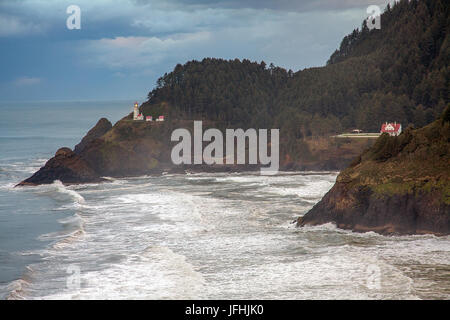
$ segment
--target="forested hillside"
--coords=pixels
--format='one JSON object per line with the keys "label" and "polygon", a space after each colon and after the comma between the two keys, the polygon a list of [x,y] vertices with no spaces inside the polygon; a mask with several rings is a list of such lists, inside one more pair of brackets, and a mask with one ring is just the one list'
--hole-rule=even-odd
{"label": "forested hillside", "polygon": [[[420,127],[432,122],[448,104],[450,46],[449,29],[450,16],[448,0],[402,0],[392,7],[387,7],[381,18],[381,30],[371,30],[363,23],[361,30],[355,30],[343,40],[341,45],[324,67],[307,69],[295,72],[263,63],[209,58],[177,65],[173,71],[160,77],[156,86],[148,95],[148,101],[141,106],[141,111],[147,116],[165,115],[167,121],[149,124],[143,121],[132,121],[132,113],[113,125],[106,121],[101,121],[88,134],[73,152],[64,147],[40,170],[21,184],[48,183],[56,179],[69,183],[97,181],[103,176],[117,177],[189,170],[239,170],[235,168],[204,166],[176,166],[170,161],[171,149],[170,136],[174,129],[182,127],[192,131],[193,120],[205,120],[203,128],[280,128],[280,169],[285,170],[342,170],[358,155],[373,144],[374,139],[337,139],[329,136],[354,128],[377,132],[384,121],[398,121],[405,127],[412,126]],[[387,148],[388,152],[397,150],[394,145]],[[244,166],[240,170],[250,170]]]}
{"label": "forested hillside", "polygon": [[156,88],[148,94],[149,101],[143,107],[148,110],[153,109],[161,102],[168,102],[172,111],[186,118],[202,118],[224,122],[232,126],[264,128],[279,127],[283,130],[282,136],[291,142],[304,137],[327,135],[356,127],[368,131],[378,131],[381,123],[385,121],[399,121],[405,128],[409,125],[422,126],[433,121],[442,111],[448,102],[450,42],[448,31],[450,18],[449,1],[441,0],[403,0],[391,7],[387,7],[381,18],[381,29],[369,30],[364,22],[361,29],[357,29],[343,39],[340,48],[333,53],[326,66],[293,72],[262,62],[258,63],[247,60],[227,60],[207,58],[201,61],[191,61],[183,65],[177,65],[172,72],[163,76],[158,80]]}

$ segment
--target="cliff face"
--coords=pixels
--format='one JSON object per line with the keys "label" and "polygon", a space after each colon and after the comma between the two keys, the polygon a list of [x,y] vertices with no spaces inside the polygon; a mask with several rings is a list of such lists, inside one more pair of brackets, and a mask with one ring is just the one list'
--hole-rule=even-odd
{"label": "cliff face", "polygon": [[440,119],[423,128],[415,130],[408,129],[398,137],[381,136],[374,145],[353,162],[350,167],[341,172],[334,186],[317,205],[297,221],[297,226],[314,225],[333,222],[340,228],[358,231],[373,231],[384,234],[417,234],[432,233],[440,235],[450,234],[450,132],[449,107]]}
{"label": "cliff face", "polygon": [[[119,121],[100,138],[92,141],[81,151],[80,155],[100,176],[107,176],[120,177],[155,173],[165,171],[168,168],[163,164],[170,164],[170,135],[169,135],[170,125],[165,126],[164,124],[155,122],[151,124],[143,121],[134,121],[127,117]],[[169,141],[165,138],[169,136]]]}
{"label": "cliff face", "polygon": [[[193,121],[172,119],[162,122],[133,121],[130,114],[119,121],[113,127],[107,119],[102,118],[98,122],[75,147],[73,152],[68,148],[61,148],[51,160],[31,177],[23,181],[18,185],[33,185],[51,183],[55,180],[59,180],[66,184],[94,182],[102,181],[104,176],[119,177],[161,173],[165,171],[170,172],[184,172],[185,170],[201,172],[228,172],[257,170],[260,166],[254,165],[189,165],[175,166],[171,160],[171,151],[176,142],[171,142],[171,133],[178,128],[185,128],[193,132]],[[337,142],[331,138],[318,138],[307,141],[304,145],[306,158],[292,160],[289,154],[281,150],[280,165],[280,170],[338,170],[344,167],[371,142],[367,141],[341,141]],[[221,126],[217,122],[205,120],[203,129]],[[167,114],[169,110],[163,110]],[[224,132],[226,128],[220,128]]]}
{"label": "cliff face", "polygon": [[81,183],[98,182],[104,181],[97,173],[85,160],[68,148],[63,147],[58,150],[53,158],[52,158],[37,172],[27,179],[18,184],[21,186],[30,186],[42,184],[49,184],[56,180],[60,180],[67,184]]}
{"label": "cliff face", "polygon": [[112,128],[112,125],[110,121],[105,118],[101,118],[93,128],[89,130],[89,131],[79,144],[76,145],[73,151],[77,154],[80,154],[87,145],[92,141],[101,137],[102,136]]}
{"label": "cliff face", "polygon": [[167,134],[171,126],[165,126],[158,123],[149,124],[142,121],[132,121],[128,115],[113,126],[107,119],[101,118],[98,122],[75,147],[74,151],[66,147],[59,149],[53,157],[41,169],[28,179],[23,181],[18,185],[34,185],[51,183],[55,180],[60,180],[65,184],[84,183],[104,181],[103,176],[121,177],[154,173],[169,169],[162,163],[169,163],[170,157],[169,145],[164,145],[165,137],[171,137]]}

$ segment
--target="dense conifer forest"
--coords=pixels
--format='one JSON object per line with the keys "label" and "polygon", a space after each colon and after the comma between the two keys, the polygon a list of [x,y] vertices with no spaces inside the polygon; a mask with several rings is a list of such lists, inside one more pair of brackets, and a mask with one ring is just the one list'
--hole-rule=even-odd
{"label": "dense conifer forest", "polygon": [[401,0],[391,7],[386,7],[381,17],[381,29],[369,30],[364,20],[360,29],[356,29],[343,39],[339,49],[334,52],[324,67],[306,69],[295,72],[261,62],[206,58],[201,61],[190,61],[183,65],[178,64],[173,71],[159,78],[155,87],[148,95],[149,99],[142,108],[153,110],[163,103],[169,106],[171,115],[188,119],[204,119],[213,120],[231,127],[280,128],[284,146],[290,149],[301,145],[301,141],[309,137],[326,136],[356,128],[369,132],[378,132],[382,123],[386,121],[400,121],[404,128],[411,126],[420,127],[430,123],[440,115],[448,103],[450,64],[450,39],[448,31],[450,23],[449,0]]}

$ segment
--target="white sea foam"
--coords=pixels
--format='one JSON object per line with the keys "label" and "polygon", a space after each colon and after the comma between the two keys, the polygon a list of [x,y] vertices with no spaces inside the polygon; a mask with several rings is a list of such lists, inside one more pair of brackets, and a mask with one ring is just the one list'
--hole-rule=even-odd
{"label": "white sea foam", "polygon": [[6,289],[9,293],[7,297],[5,298],[8,300],[23,300],[25,299],[24,295],[24,291],[27,286],[29,286],[30,283],[22,279],[17,279],[19,280],[12,281],[6,288]]}
{"label": "white sea foam", "polygon": [[259,176],[255,175],[253,176],[236,176],[222,177],[218,177],[217,176],[216,181],[221,182],[233,182],[245,184],[252,183],[257,183],[262,185],[266,185],[267,184],[271,181],[270,177],[264,176]]}
{"label": "white sea foam", "polygon": [[32,275],[34,270],[29,266],[27,266],[23,275],[22,278],[13,281],[6,286],[6,290],[4,291],[8,292],[8,294],[6,298],[8,300],[22,300],[26,299],[25,296],[25,291],[30,287]]}
{"label": "white sea foam", "polygon": [[79,214],[75,214],[57,221],[63,226],[64,230],[56,232],[52,232],[40,235],[37,240],[46,241],[50,241],[53,243],[52,247],[56,249],[61,249],[80,239],[84,236],[85,232],[84,227],[84,220]]}
{"label": "white sea foam", "polygon": [[8,183],[1,184],[0,182],[0,189],[7,190],[14,190],[14,188],[16,184],[17,183],[10,182]]}
{"label": "white sea foam", "polygon": [[80,239],[84,236],[85,232],[83,229],[79,229],[67,235],[62,239],[53,244],[53,246],[52,247],[56,249],[62,249],[67,246],[68,246],[74,242],[74,241],[78,241]]}
{"label": "white sea foam", "polygon": [[114,264],[107,268],[96,271],[81,272],[81,289],[65,290],[57,294],[39,297],[45,299],[195,299],[201,296],[205,285],[205,281],[201,274],[196,271],[193,266],[186,261],[186,257],[176,253],[167,247],[154,246],[146,248],[143,252],[129,255],[126,260],[118,264]]}
{"label": "white sea foam", "polygon": [[80,194],[75,191],[68,188],[60,181],[59,180],[55,180],[52,185],[52,186],[56,187],[56,188],[58,192],[66,194],[72,197],[74,201],[80,204],[81,204],[85,203],[85,199]]}
{"label": "white sea foam", "polygon": [[128,194],[114,199],[128,206],[133,206],[134,210],[158,216],[161,220],[167,220],[181,223],[173,226],[174,229],[192,231],[196,230],[199,231],[213,230],[214,226],[208,222],[209,220],[202,214],[209,206],[210,212],[214,207],[213,201],[192,195],[171,191],[166,190],[158,192],[137,194]]}
{"label": "white sea foam", "polygon": [[[71,216],[58,219],[65,231],[45,235],[53,243],[44,254],[45,262],[36,266],[38,271],[28,290],[19,290],[17,297],[55,299],[227,299],[231,298],[252,299],[306,299],[314,298],[327,299],[410,299],[429,297],[448,298],[449,281],[440,281],[449,265],[450,238],[427,236],[387,237],[372,233],[359,233],[338,229],[332,224],[297,229],[290,222],[304,210],[299,199],[315,202],[331,187],[336,175],[297,174],[263,177],[255,175],[195,174],[119,180],[119,184],[112,183],[93,186],[66,187],[59,183],[39,189],[46,195],[52,190],[66,196],[66,209],[77,211]],[[75,290],[66,288],[67,266],[78,265],[81,271],[81,289]],[[380,288],[368,288],[369,266],[380,268]],[[204,183],[192,184],[192,180],[202,180],[215,179],[218,183]],[[83,204],[71,207],[69,203],[77,203],[81,200]]]}

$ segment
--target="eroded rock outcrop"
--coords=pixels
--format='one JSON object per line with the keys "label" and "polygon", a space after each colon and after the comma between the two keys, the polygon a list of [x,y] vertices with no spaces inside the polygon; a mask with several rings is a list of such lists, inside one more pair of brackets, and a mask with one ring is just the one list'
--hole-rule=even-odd
{"label": "eroded rock outcrop", "polygon": [[[107,176],[117,177],[132,176],[155,173],[159,173],[165,170],[169,170],[171,165],[170,158],[170,145],[163,142],[170,140],[171,125],[149,124],[143,121],[133,121],[127,116],[112,126],[108,120],[103,118],[92,128],[75,148],[76,152],[68,148],[61,148],[56,153],[40,170],[27,179],[17,185],[30,185],[47,184],[59,179],[63,184],[85,183],[105,181],[102,177]],[[162,162],[168,165],[161,164]]]}
{"label": "eroded rock outcrop", "polygon": [[66,184],[77,183],[99,182],[103,180],[90,166],[85,160],[75,153],[69,148],[63,147],[56,152],[54,157],[49,160],[43,167],[29,178],[18,184],[20,186],[44,184],[48,184],[52,183],[56,180],[60,180]]}
{"label": "eroded rock outcrop", "polygon": [[80,142],[80,143],[76,145],[73,151],[77,154],[80,154],[87,145],[92,141],[102,136],[106,133],[112,128],[112,124],[109,120],[105,118],[101,118],[93,128],[89,130],[87,134],[86,134]]}
{"label": "eroded rock outcrop", "polygon": [[94,142],[106,133],[112,128],[111,122],[105,118],[101,118],[97,123],[83,138],[80,143],[76,145],[73,151],[67,147],[63,147],[57,150],[54,157],[50,159],[47,163],[29,178],[19,183],[18,186],[24,186],[44,184],[49,184],[56,180],[60,180],[65,184],[100,182],[104,180],[98,170],[90,164],[80,155],[88,145]]}
{"label": "eroded rock outcrop", "polygon": [[408,129],[398,137],[381,136],[372,148],[365,152],[348,168],[340,173],[334,186],[305,216],[298,218],[297,226],[315,225],[333,222],[340,228],[362,232],[373,231],[383,234],[420,234],[431,233],[439,235],[450,235],[450,112],[448,107],[440,119],[421,129]]}

